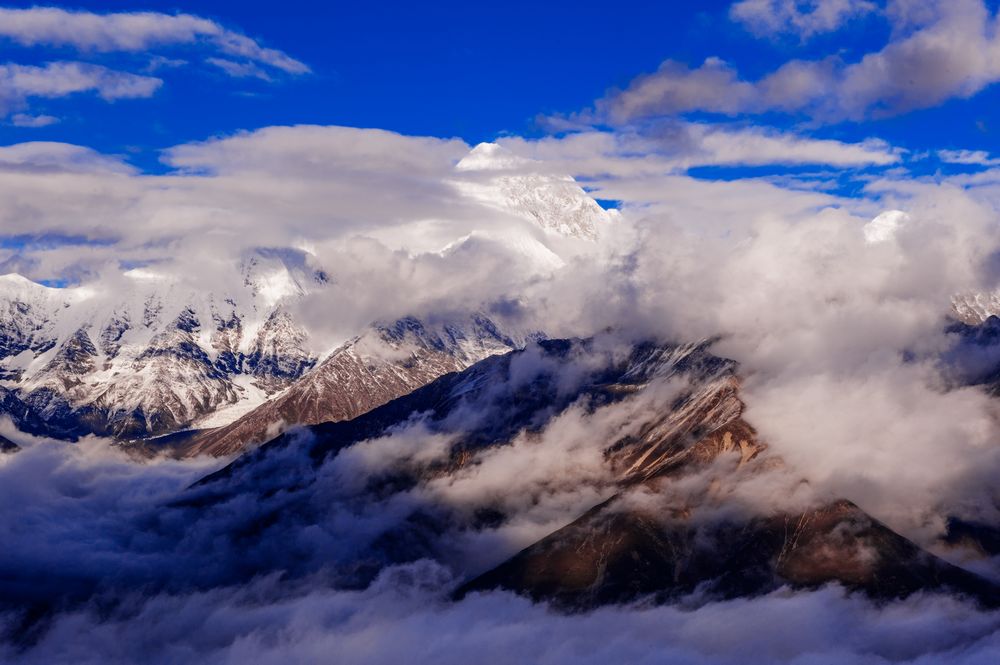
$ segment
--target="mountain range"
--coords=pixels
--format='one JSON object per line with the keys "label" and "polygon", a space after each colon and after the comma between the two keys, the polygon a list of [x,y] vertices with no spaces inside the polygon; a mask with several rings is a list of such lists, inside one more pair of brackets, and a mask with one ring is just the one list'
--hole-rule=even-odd
{"label": "mountain range", "polygon": [[[8,416],[18,430],[31,434],[69,440],[92,434],[135,442],[183,443],[182,454],[232,454],[287,426],[350,418],[453,370],[459,370],[490,354],[514,349],[539,332],[510,328],[488,312],[462,312],[449,319],[422,320],[408,315],[389,322],[377,322],[329,350],[311,338],[296,305],[317,290],[339,288],[311,254],[303,250],[262,248],[245,255],[226,276],[223,287],[205,289],[151,266],[128,269],[114,280],[59,289],[39,284],[16,274],[0,276],[0,414]],[[501,244],[544,272],[563,262],[551,241],[591,242],[617,213],[603,210],[570,178],[532,171],[533,165],[494,144],[481,144],[456,165],[456,190],[473,200],[528,224],[501,232],[487,230],[458,237],[440,253],[455,253],[484,239]]]}

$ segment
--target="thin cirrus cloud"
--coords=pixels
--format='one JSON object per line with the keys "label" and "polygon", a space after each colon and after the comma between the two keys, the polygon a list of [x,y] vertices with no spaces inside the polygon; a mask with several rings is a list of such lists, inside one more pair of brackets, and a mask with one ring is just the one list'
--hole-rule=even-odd
{"label": "thin cirrus cloud", "polygon": [[188,14],[168,14],[153,12],[117,13],[101,14],[48,7],[36,7],[28,9],[0,9],[0,36],[23,46],[68,46],[84,51],[109,52],[135,52],[146,51],[158,46],[207,44],[219,52],[229,56],[242,58],[292,74],[303,74],[310,71],[308,66],[279,50],[264,47],[254,40],[208,19]]}
{"label": "thin cirrus cloud", "polygon": [[[623,90],[613,91],[596,103],[593,112],[580,117],[620,125],[651,118],[705,111],[730,116],[776,112],[809,117],[824,122],[858,121],[932,107],[953,98],[969,98],[1000,79],[1000,40],[995,29],[997,18],[981,0],[937,0],[914,10],[913,3],[899,1],[890,3],[887,14],[894,33],[883,49],[868,53],[856,62],[846,62],[836,55],[814,60],[793,59],[756,81],[743,78],[735,67],[713,56],[694,68],[672,60],[665,61],[656,72],[638,77]],[[758,16],[746,7],[760,9],[762,3],[736,5],[737,15]],[[769,31],[795,24],[777,17],[765,26]],[[786,14],[794,19],[804,14]]]}
{"label": "thin cirrus cloud", "polygon": [[302,75],[311,71],[308,66],[277,49],[264,47],[252,38],[229,29],[211,20],[188,14],[169,14],[153,12],[97,13],[48,7],[35,7],[26,9],[0,8],[0,43],[7,42],[23,47],[71,48],[77,51],[79,60],[86,60],[94,54],[123,53],[141,53],[150,55],[150,61],[143,74],[114,69],[98,64],[73,60],[34,65],[11,62],[0,65],[0,117],[12,115],[9,123],[18,127],[42,127],[57,121],[53,116],[25,113],[32,99],[55,99],[79,93],[93,93],[107,101],[150,97],[163,85],[162,79],[147,74],[168,65],[179,66],[188,62],[154,53],[159,48],[205,49],[211,54],[203,62],[234,78],[254,78],[270,82],[278,75]]}
{"label": "thin cirrus cloud", "polygon": [[239,62],[223,58],[213,58],[206,58],[207,63],[217,67],[230,76],[237,78],[257,78],[261,80],[268,81],[273,80],[267,72],[257,65],[251,62]]}
{"label": "thin cirrus cloud", "polygon": [[12,116],[10,120],[11,124],[17,127],[43,127],[58,123],[59,119],[53,116],[44,114],[38,115],[34,115],[22,113],[17,113]]}

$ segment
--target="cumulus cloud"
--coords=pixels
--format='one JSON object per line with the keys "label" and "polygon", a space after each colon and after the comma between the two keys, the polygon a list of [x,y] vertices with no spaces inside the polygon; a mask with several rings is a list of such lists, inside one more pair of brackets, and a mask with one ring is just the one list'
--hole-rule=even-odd
{"label": "cumulus cloud", "polygon": [[[0,163],[8,173],[20,172],[33,173],[45,171],[52,173],[64,173],[68,172],[110,174],[135,174],[135,169],[122,163],[119,159],[107,156],[88,148],[64,143],[38,141],[21,143],[8,146],[0,147]],[[68,231],[70,227],[66,226],[61,231]],[[37,229],[44,233],[47,229]]]}
{"label": "cumulus cloud", "polygon": [[[4,148],[5,168],[0,185],[11,197],[2,214],[5,234],[59,234],[114,241],[122,260],[145,260],[152,254],[183,259],[186,253],[175,251],[179,245],[198,253],[194,239],[231,259],[248,246],[286,246],[304,242],[318,243],[440,217],[469,220],[480,208],[462,200],[446,180],[455,163],[468,149],[463,142],[432,139],[413,139],[392,133],[342,128],[302,127],[271,129],[168,151],[167,160],[176,170],[164,176],[140,177],[118,157],[100,155],[89,149],[62,144],[21,144]],[[439,248],[459,235],[444,234]]]}
{"label": "cumulus cloud", "polygon": [[769,37],[785,34],[795,35],[806,40],[816,35],[837,30],[853,19],[875,11],[878,5],[866,0],[810,0],[803,2],[796,0],[741,0],[732,5],[729,12],[731,19],[744,25],[749,31],[758,36]]}
{"label": "cumulus cloud", "polygon": [[821,121],[835,122],[893,115],[937,105],[951,98],[969,98],[1000,79],[994,54],[997,50],[996,17],[981,0],[957,0],[953,2],[934,2],[918,13],[911,3],[893,3],[888,14],[896,27],[889,42],[881,50],[869,53],[856,62],[845,62],[837,56],[816,60],[792,60],[756,81],[742,78],[734,67],[714,57],[694,68],[672,61],[665,61],[657,72],[636,78],[626,89],[612,92],[596,104],[596,116],[611,123],[625,124],[649,118],[703,111],[727,115],[758,114],[774,111],[812,117]]}
{"label": "cumulus cloud", "polygon": [[239,57],[292,74],[301,74],[309,71],[309,67],[278,50],[267,48],[247,36],[226,28],[214,21],[189,14],[170,14],[151,12],[98,13],[83,11],[74,11],[53,7],[33,7],[25,9],[0,8],[0,36],[22,46],[68,46],[84,51],[110,52],[119,51],[131,52],[146,51],[156,47],[174,45],[192,45],[202,42],[224,54]]}
{"label": "cumulus cloud", "polygon": [[[0,212],[7,235],[58,234],[115,242],[114,253],[123,260],[147,261],[153,256],[183,260],[189,251],[193,260],[206,246],[232,257],[249,246],[309,245],[315,252],[340,252],[337,243],[349,237],[364,237],[387,247],[386,259],[401,250],[397,263],[419,253],[437,252],[475,230],[496,232],[479,240],[479,247],[499,247],[503,229],[530,227],[464,193],[457,183],[477,182],[490,174],[456,170],[455,165],[471,149],[463,141],[404,136],[390,132],[339,127],[275,127],[169,148],[162,158],[172,170],[164,175],[139,175],[121,158],[70,145],[30,143],[4,147],[0,189],[12,204]],[[822,164],[839,167],[891,165],[899,160],[899,151],[876,140],[852,144],[755,129],[682,124],[643,134],[592,131],[531,141],[511,137],[500,142],[520,155],[537,160],[533,168],[555,175],[572,174],[592,180],[609,177],[620,186],[705,165]],[[425,264],[440,263],[440,257],[426,256]],[[57,254],[50,253],[50,269],[56,269]],[[558,239],[545,237],[549,246]]]}

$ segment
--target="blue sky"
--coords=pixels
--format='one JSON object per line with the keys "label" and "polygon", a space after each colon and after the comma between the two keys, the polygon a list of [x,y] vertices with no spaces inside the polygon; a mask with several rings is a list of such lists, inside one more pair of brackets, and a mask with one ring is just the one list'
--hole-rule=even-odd
{"label": "blue sky", "polygon": [[[639,2],[608,13],[602,3],[506,3],[502,10],[487,3],[320,3],[296,1],[280,3],[89,3],[78,5],[92,11],[182,11],[206,17],[240,30],[306,63],[313,72],[272,82],[228,79],[223,73],[186,68],[162,74],[167,84],[152,98],[107,104],[88,95],[37,103],[37,110],[66,118],[47,129],[3,127],[4,143],[33,139],[58,140],[85,143],[106,151],[147,150],[233,131],[277,124],[314,123],[386,128],[404,133],[462,137],[473,142],[490,139],[503,132],[528,133],[537,131],[534,118],[540,113],[573,111],[590,103],[612,85],[624,85],[639,72],[654,68],[666,55],[698,57],[716,22],[732,34],[738,32],[706,11],[650,8],[654,3]],[[4,48],[7,58],[37,64],[65,54],[50,48]],[[95,61],[113,65],[122,61],[120,54],[97,54]],[[142,62],[145,53],[127,59]],[[649,19],[635,23],[636,14]],[[726,3],[714,3],[721,12]]]}
{"label": "blue sky", "polygon": [[[86,145],[108,153],[123,154],[145,170],[159,170],[157,150],[172,145],[269,125],[308,123],[384,128],[407,134],[458,137],[474,143],[508,133],[533,137],[547,131],[536,122],[539,114],[572,113],[587,107],[611,88],[622,88],[668,59],[696,67],[713,55],[734,65],[745,78],[760,77],[791,59],[815,59],[835,54],[850,62],[882,47],[890,39],[890,22],[876,12],[852,19],[840,29],[805,40],[791,34],[761,40],[729,15],[729,1],[687,3],[615,2],[613,9],[603,2],[543,3],[313,3],[294,0],[280,3],[230,2],[108,2],[75,4],[66,8],[102,13],[146,11],[195,14],[242,33],[307,65],[308,74],[275,72],[271,81],[233,77],[200,61],[213,56],[210,48],[171,44],[136,52],[98,52],[53,45],[21,46],[7,39],[3,44],[3,61],[35,65],[55,60],[84,61],[133,72],[147,71],[153,57],[186,60],[188,65],[155,69],[164,84],[150,97],[107,102],[87,92],[61,98],[29,100],[25,114],[56,117],[60,121],[44,127],[0,126],[0,144],[42,139]],[[952,99],[934,107],[885,118],[815,124],[802,115],[726,116],[726,122],[761,123],[818,137],[857,141],[873,136],[914,151],[948,148],[998,151],[993,110],[1000,101],[1000,89],[989,87],[971,99]],[[7,3],[6,7],[31,7],[32,3]]]}

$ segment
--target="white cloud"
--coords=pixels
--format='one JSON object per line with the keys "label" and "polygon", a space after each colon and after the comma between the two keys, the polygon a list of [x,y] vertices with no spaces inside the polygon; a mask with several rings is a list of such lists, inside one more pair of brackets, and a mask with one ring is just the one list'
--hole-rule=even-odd
{"label": "white cloud", "polygon": [[676,121],[642,131],[619,130],[615,132],[587,130],[556,137],[529,140],[516,137],[500,139],[501,144],[520,154],[540,161],[552,169],[590,177],[677,173],[699,166],[823,165],[842,168],[891,165],[900,162],[901,151],[876,138],[854,143],[825,139],[816,139],[790,132],[722,124],[691,123]]}
{"label": "white cloud", "polygon": [[837,166],[889,165],[899,161],[899,154],[883,141],[871,140],[858,143],[847,143],[835,140],[820,140],[760,129],[750,129],[731,131],[698,126],[699,144],[708,161],[720,164],[743,164],[754,165],[777,164],[823,164]]}
{"label": "white cloud", "polygon": [[48,633],[15,659],[28,665],[57,662],[147,663],[158,665],[182,659],[224,663],[252,662],[268,665],[327,661],[335,653],[338,661],[374,665],[408,662],[444,665],[530,663],[550,665],[603,665],[614,662],[685,665],[742,665],[749,662],[783,665],[930,665],[937,663],[972,665],[995,662],[1000,648],[996,616],[940,595],[876,606],[832,587],[798,594],[782,590],[761,598],[702,603],[690,607],[650,606],[607,607],[591,613],[561,614],[508,593],[475,594],[456,604],[441,599],[444,573],[426,561],[387,572],[367,591],[335,591],[318,585],[282,596],[279,584],[260,579],[244,589],[226,588],[198,594],[162,594],[130,604],[132,615],[80,611],[59,615]]}
{"label": "white cloud", "polygon": [[211,20],[188,14],[168,14],[152,12],[99,13],[66,10],[54,7],[34,7],[25,9],[0,8],[0,36],[23,46],[70,46],[81,50],[106,52],[117,51],[135,52],[148,50],[158,46],[187,45],[205,42],[225,55],[241,57],[294,75],[309,72],[309,67],[278,50],[264,47],[251,38],[228,29]]}
{"label": "white cloud", "polygon": [[[193,511],[175,499],[184,488],[218,462],[158,460],[140,465],[106,442],[86,440],[75,446],[42,441],[0,461],[0,499],[19,508],[0,514],[0,533],[6,536],[0,567],[9,574],[28,573],[28,580],[70,580],[84,590],[89,579],[103,580],[101,604],[78,604],[53,613],[32,641],[19,647],[0,643],[0,660],[24,663],[173,663],[178,661],[284,663],[325,661],[332,652],[343,662],[374,663],[429,662],[444,664],[534,662],[553,664],[622,662],[733,665],[747,662],[747,654],[768,663],[868,663],[872,665],[993,662],[1000,648],[998,616],[955,598],[931,594],[877,604],[833,586],[798,593],[784,588],[761,597],[720,600],[693,596],[676,605],[639,604],[566,614],[508,593],[477,593],[455,603],[447,598],[457,581],[453,571],[427,560],[385,569],[367,589],[336,589],[337,575],[262,575],[238,585],[241,566],[302,554],[327,560],[385,528],[385,520],[403,519],[412,506],[375,502],[369,515],[361,505],[342,510],[339,477],[327,478],[329,491],[315,497],[315,506],[329,522],[297,524],[281,496],[211,503]],[[529,463],[544,454],[541,445],[520,459],[530,477],[569,484],[577,473],[573,457],[560,457],[556,449],[539,469]],[[532,499],[502,484],[505,476],[522,488],[516,465],[508,465],[495,480],[498,497],[540,513]],[[226,535],[284,509],[283,516],[265,538],[239,537],[226,549]],[[305,471],[286,458],[257,482],[274,482],[274,476]],[[560,507],[542,490],[541,497],[555,516],[579,506]],[[565,431],[563,443],[599,433]],[[27,593],[50,594],[56,590],[32,586]],[[118,605],[114,601],[121,588],[129,591]],[[161,577],[173,581],[165,590]]]}
{"label": "white cloud", "polygon": [[962,150],[939,150],[936,154],[940,160],[947,163],[991,167],[1000,165],[1000,159],[993,158],[988,152],[984,151]]}
{"label": "white cloud", "polygon": [[271,81],[270,75],[259,66],[251,62],[238,62],[222,58],[207,58],[206,62],[217,67],[230,76],[237,78],[257,78],[266,81]]}
{"label": "white cloud", "polygon": [[140,98],[152,96],[162,84],[161,79],[113,70],[102,66],[77,62],[51,62],[42,66],[11,64],[0,65],[0,113],[21,107],[32,98],[56,98],[78,93],[92,92],[108,101],[130,98]]}
{"label": "white cloud", "polygon": [[17,113],[12,116],[10,120],[11,124],[18,127],[33,128],[43,127],[58,123],[59,118],[49,115],[32,115],[21,113]]}
{"label": "white cloud", "polygon": [[866,0],[765,0],[741,0],[730,7],[730,16],[733,20],[742,24],[753,34],[764,37],[772,37],[783,34],[796,35],[805,40],[818,34],[836,31],[853,19],[875,11],[877,7],[874,3]]}

